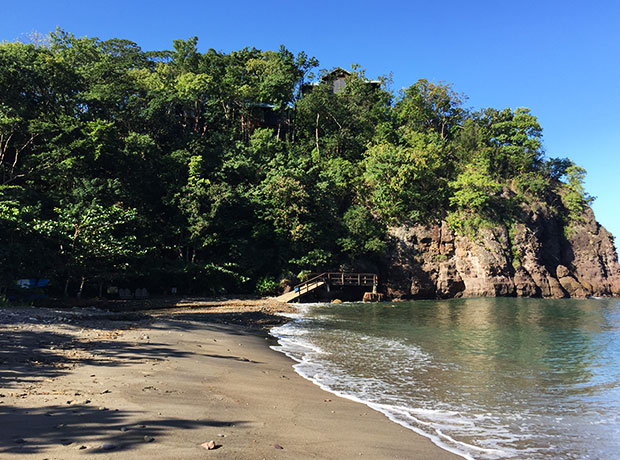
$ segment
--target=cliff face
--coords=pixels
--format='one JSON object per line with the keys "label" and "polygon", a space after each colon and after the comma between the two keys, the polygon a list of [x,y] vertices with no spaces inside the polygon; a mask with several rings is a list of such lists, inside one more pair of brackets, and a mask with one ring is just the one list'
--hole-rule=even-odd
{"label": "cliff face", "polygon": [[583,223],[575,225],[571,236],[566,238],[558,221],[547,214],[544,209],[530,211],[525,222],[509,228],[503,227],[482,230],[473,238],[454,235],[445,222],[438,225],[422,225],[394,227],[390,229],[391,250],[387,266],[387,295],[393,298],[439,298],[489,296],[527,296],[553,298],[620,295],[620,267],[612,235],[597,222],[591,210],[586,210]]}

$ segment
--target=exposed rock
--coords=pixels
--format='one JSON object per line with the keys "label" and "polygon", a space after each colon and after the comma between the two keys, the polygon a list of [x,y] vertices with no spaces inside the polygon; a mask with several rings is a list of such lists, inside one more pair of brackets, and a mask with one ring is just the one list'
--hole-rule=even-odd
{"label": "exposed rock", "polygon": [[559,278],[559,282],[563,289],[567,292],[569,296],[574,297],[579,297],[584,298],[589,295],[580,283],[572,276],[568,276]]}
{"label": "exposed rock", "polygon": [[453,263],[447,262],[441,262],[439,266],[439,271],[436,289],[438,297],[445,298],[460,296],[465,287],[465,285],[458,271]]}
{"label": "exposed rock", "polygon": [[280,281],[279,286],[279,292],[282,294],[290,292],[297,283],[296,280],[289,278],[284,278]]}
{"label": "exposed rock", "polygon": [[515,288],[512,276],[513,269],[510,261],[502,244],[502,240],[506,241],[506,236],[502,234],[496,234],[490,230],[486,230],[481,233],[479,242],[475,242],[463,237],[456,238],[455,259],[455,267],[465,287],[462,295],[467,297],[486,296],[507,296],[514,295]]}
{"label": "exposed rock", "polygon": [[363,296],[363,302],[381,302],[383,299],[383,293],[365,292]]}
{"label": "exposed rock", "polygon": [[596,221],[591,209],[587,209],[585,215],[585,221],[568,239],[570,244],[565,248],[565,258],[570,261],[572,268],[571,273],[589,295],[597,296],[616,295],[620,294],[620,267],[618,263],[618,257],[613,243],[614,237]]}
{"label": "exposed rock", "polygon": [[445,222],[432,225],[416,225],[390,228],[390,256],[387,262],[387,295],[395,299],[442,298],[487,296],[520,296],[552,298],[620,295],[620,267],[612,235],[597,223],[591,210],[587,208],[582,222],[572,225],[566,238],[562,224],[542,206],[537,209],[524,209],[522,222],[509,228],[504,226],[482,230],[474,237],[456,236]]}
{"label": "exposed rock", "polygon": [[541,295],[540,289],[526,270],[522,268],[518,268],[515,272],[514,278],[515,290],[516,295],[522,297],[537,297]]}

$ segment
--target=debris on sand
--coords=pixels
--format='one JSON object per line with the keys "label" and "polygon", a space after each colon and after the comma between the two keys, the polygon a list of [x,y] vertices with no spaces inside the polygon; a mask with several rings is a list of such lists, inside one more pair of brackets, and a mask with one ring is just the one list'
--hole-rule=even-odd
{"label": "debris on sand", "polygon": [[101,447],[102,450],[112,450],[116,448],[117,447],[116,444],[115,444],[111,442],[107,442],[101,445]]}
{"label": "debris on sand", "polygon": [[213,450],[217,447],[214,441],[212,440],[201,444],[201,448],[202,447],[207,450]]}

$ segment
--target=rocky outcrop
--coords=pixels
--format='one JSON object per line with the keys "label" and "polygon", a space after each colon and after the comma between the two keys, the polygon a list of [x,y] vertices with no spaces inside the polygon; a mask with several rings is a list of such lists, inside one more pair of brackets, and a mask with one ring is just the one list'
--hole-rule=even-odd
{"label": "rocky outcrop", "polygon": [[612,235],[596,222],[590,209],[586,210],[582,223],[573,226],[568,237],[564,233],[562,225],[542,209],[527,212],[523,223],[483,230],[473,237],[457,236],[446,224],[402,226],[390,228],[390,256],[387,262],[387,295],[393,298],[440,298],[490,296],[520,296],[553,298],[620,295],[620,267]]}

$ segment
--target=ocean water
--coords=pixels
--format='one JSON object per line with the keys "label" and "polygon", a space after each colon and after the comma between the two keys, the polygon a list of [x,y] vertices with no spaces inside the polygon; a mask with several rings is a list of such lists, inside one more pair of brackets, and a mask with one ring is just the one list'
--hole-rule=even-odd
{"label": "ocean water", "polygon": [[439,446],[470,459],[620,459],[620,304],[617,299],[585,300],[495,299],[486,298],[368,304],[359,303],[302,305],[288,324],[274,328],[271,333],[279,340],[276,349],[294,358],[296,371],[330,392],[361,402],[384,413],[392,420],[430,438]]}

